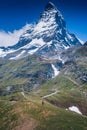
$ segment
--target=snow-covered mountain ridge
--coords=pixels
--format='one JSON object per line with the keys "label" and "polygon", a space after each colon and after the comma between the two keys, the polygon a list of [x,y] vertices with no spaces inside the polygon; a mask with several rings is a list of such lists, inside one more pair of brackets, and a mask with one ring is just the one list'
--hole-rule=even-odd
{"label": "snow-covered mountain ridge", "polygon": [[58,55],[64,50],[70,48],[68,47],[77,46],[81,46],[81,42],[74,34],[70,34],[67,30],[66,28],[66,24],[64,19],[60,12],[61,11],[58,11],[56,7],[50,2],[46,5],[44,12],[41,14],[39,19],[36,25],[32,25],[27,28],[26,29],[22,35],[20,37],[18,43],[13,46],[12,46],[5,48],[1,48],[0,51],[0,57],[8,58],[8,59],[12,60],[12,59],[16,60],[26,56],[29,55],[36,54],[34,53],[41,55],[49,57],[49,56],[53,56]]}

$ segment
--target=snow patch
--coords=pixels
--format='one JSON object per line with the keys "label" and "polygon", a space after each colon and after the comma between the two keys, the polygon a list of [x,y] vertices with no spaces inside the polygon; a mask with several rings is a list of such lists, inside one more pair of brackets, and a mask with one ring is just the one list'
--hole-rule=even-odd
{"label": "snow patch", "polygon": [[34,39],[28,44],[22,47],[21,46],[21,50],[23,48],[27,49],[25,48],[30,48],[34,46],[36,46],[38,49],[42,46],[46,44],[41,37],[40,39],[36,38]]}
{"label": "snow patch", "polygon": [[68,42],[68,40],[65,36],[65,41]]}
{"label": "snow patch", "polygon": [[65,61],[59,56],[58,57],[58,58],[64,65]]}
{"label": "snow patch", "polygon": [[76,36],[76,37],[83,46],[84,42]]}
{"label": "snow patch", "polygon": [[73,111],[81,115],[82,115],[82,114],[79,109],[75,106],[69,107],[69,110],[72,111]]}
{"label": "snow patch", "polygon": [[64,49],[69,49],[71,47],[63,45]]}
{"label": "snow patch", "polygon": [[12,87],[13,86],[7,86],[6,90],[7,88],[7,91],[10,91]]}
{"label": "snow patch", "polygon": [[31,55],[35,53],[38,49],[37,47],[36,49],[30,50],[28,53]]}
{"label": "snow patch", "polygon": [[20,58],[26,51],[24,49],[21,53],[14,57],[11,57],[10,60],[16,60]]}
{"label": "snow patch", "polygon": [[67,36],[69,40],[70,38],[71,42],[73,40],[71,35],[67,32]]}
{"label": "snow patch", "polygon": [[47,22],[41,21],[37,24],[35,28],[33,33],[37,34],[38,33],[45,32],[43,31],[48,31],[54,29],[56,29],[57,25],[56,26],[55,22],[53,26],[52,24],[54,21],[54,19],[49,19],[51,20]]}
{"label": "snow patch", "polygon": [[52,45],[52,41],[48,42],[47,43],[48,47],[50,47]]}
{"label": "snow patch", "polygon": [[15,50],[13,50],[3,51],[1,48],[0,51],[0,57],[2,57],[2,58],[6,56],[7,54],[15,52]]}
{"label": "snow patch", "polygon": [[62,35],[62,29],[59,29],[57,32]]}
{"label": "snow patch", "polygon": [[56,67],[52,64],[52,66],[51,64],[53,71],[54,69],[54,74],[53,78],[57,76],[60,72],[61,71],[58,71]]}

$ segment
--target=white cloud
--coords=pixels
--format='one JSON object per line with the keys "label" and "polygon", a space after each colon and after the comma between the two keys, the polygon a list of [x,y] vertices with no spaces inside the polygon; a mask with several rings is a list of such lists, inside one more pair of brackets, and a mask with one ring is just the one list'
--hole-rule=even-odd
{"label": "white cloud", "polygon": [[26,24],[23,28],[18,30],[13,30],[15,31],[11,32],[0,31],[0,46],[6,46],[4,47],[11,46],[17,43],[20,37],[25,31],[31,27],[31,24]]}

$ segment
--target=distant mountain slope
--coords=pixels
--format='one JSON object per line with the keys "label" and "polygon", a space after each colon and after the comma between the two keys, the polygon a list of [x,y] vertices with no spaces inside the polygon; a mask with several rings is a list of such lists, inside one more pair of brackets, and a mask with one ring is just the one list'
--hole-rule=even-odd
{"label": "distant mountain slope", "polygon": [[85,42],[84,45],[87,46],[87,42]]}
{"label": "distant mountain slope", "polygon": [[63,52],[61,57],[65,60],[65,62],[63,70],[64,74],[65,74],[70,77],[77,81],[78,82],[82,83],[83,84],[87,83],[87,46],[84,46],[80,47],[74,47],[69,49],[64,52]]}
{"label": "distant mountain slope", "polygon": [[[33,89],[34,88],[38,87],[42,84],[53,78],[55,78],[55,76],[59,75],[62,73],[70,78],[80,84],[80,86],[86,86],[87,80],[87,47],[83,46],[79,47],[73,47],[66,50],[62,53],[58,59],[53,59],[40,56],[36,55],[32,55],[21,59],[19,60],[11,60],[11,61],[0,59],[0,92],[2,95],[12,93],[16,91],[21,91],[22,89],[22,87],[25,91],[29,91]],[[3,87],[4,85],[4,89]],[[8,87],[10,86],[10,88]],[[9,88],[9,91],[8,89]]]}

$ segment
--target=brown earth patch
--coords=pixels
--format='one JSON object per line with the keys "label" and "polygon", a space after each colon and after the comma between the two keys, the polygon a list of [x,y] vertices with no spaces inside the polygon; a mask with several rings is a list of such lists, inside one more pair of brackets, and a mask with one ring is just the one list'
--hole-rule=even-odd
{"label": "brown earth patch", "polygon": [[21,124],[12,129],[13,130],[34,130],[37,125],[36,124],[35,120],[33,119],[29,119],[31,120],[26,120]]}

